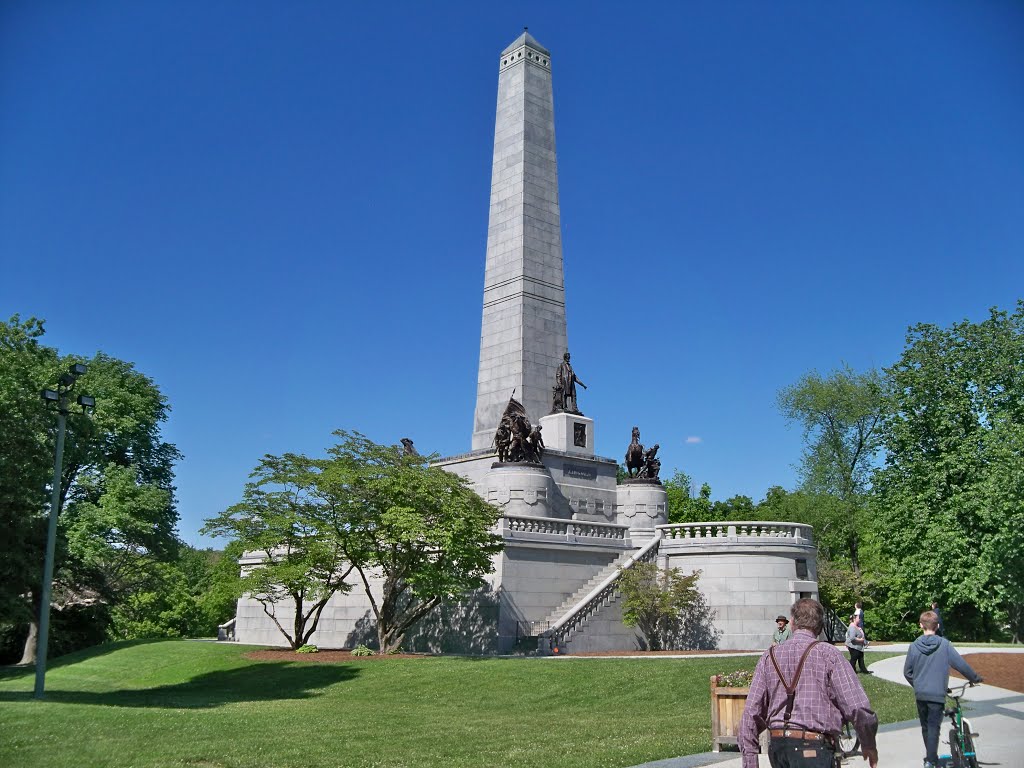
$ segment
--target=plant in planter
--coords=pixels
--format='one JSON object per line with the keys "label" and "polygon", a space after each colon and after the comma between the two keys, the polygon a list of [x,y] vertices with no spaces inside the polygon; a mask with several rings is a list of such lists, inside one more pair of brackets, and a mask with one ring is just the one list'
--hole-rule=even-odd
{"label": "plant in planter", "polygon": [[753,677],[753,670],[739,670],[734,672],[714,676],[717,687],[724,688],[749,688]]}

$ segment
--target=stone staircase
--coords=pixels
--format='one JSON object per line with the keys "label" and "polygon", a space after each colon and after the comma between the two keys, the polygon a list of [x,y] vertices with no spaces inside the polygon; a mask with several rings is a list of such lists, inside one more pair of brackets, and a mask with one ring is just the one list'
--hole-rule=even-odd
{"label": "stone staircase", "polygon": [[637,562],[651,562],[656,557],[661,538],[660,531],[655,538],[638,551],[624,553],[571,595],[542,622],[537,622],[534,633],[538,638],[538,653],[559,653],[559,647],[570,641],[572,635],[584,630],[589,622],[607,606],[611,605],[619,599],[617,584],[621,572],[630,568]]}
{"label": "stone staircase", "polygon": [[[575,607],[603,581],[617,571],[633,556],[634,552],[627,552],[622,554],[614,561],[574,592],[547,616],[545,620],[539,623],[539,628],[543,630],[553,625]],[[617,591],[614,599],[618,598]]]}

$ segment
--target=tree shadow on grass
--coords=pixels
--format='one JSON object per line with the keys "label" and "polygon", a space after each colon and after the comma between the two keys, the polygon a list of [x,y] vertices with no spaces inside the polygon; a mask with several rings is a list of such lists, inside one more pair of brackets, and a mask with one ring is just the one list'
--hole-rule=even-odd
{"label": "tree shadow on grass", "polygon": [[[44,700],[53,703],[82,704],[124,707],[185,709],[207,709],[234,703],[263,701],[308,699],[319,696],[322,688],[355,678],[360,670],[346,665],[315,665],[292,663],[255,663],[240,668],[215,671],[199,675],[185,682],[140,689],[124,689],[102,692],[47,689]],[[33,695],[29,692],[0,691],[0,702],[29,701]]]}
{"label": "tree shadow on grass", "polygon": [[[123,640],[99,644],[58,656],[49,656],[47,663],[47,671],[78,663],[136,646],[158,643],[167,642],[167,638],[151,639]],[[35,674],[35,663],[25,665],[14,665],[0,666],[0,680],[13,679],[26,675],[31,676]]]}

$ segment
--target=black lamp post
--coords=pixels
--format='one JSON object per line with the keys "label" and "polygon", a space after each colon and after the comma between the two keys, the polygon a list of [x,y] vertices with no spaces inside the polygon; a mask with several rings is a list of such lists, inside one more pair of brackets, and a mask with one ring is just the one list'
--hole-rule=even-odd
{"label": "black lamp post", "polygon": [[[34,698],[43,698],[48,645],[51,591],[54,566],[56,534],[61,492],[63,450],[67,416],[69,412],[70,394],[78,378],[86,373],[87,366],[76,362],[60,377],[57,390],[45,389],[40,393],[45,403],[57,403],[58,417],[58,427],[50,508],[49,512],[47,544],[42,585],[37,650]],[[76,402],[85,410],[95,406],[95,398],[85,395],[79,395]]]}

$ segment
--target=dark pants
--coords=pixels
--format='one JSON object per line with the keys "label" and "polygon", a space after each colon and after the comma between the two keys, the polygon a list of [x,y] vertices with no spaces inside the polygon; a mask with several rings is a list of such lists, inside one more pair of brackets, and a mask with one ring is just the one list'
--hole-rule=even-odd
{"label": "dark pants", "polygon": [[789,738],[772,738],[769,745],[769,761],[772,768],[835,768],[835,754],[831,745],[824,742]]}
{"label": "dark pants", "polygon": [[938,765],[938,745],[944,710],[944,704],[940,703],[917,700],[917,706],[926,752],[926,760],[933,765]]}
{"label": "dark pants", "polygon": [[848,646],[848,650],[850,655],[850,663],[856,673],[858,670],[858,665],[859,663],[860,672],[868,673],[864,660],[864,654],[863,650],[859,650]]}

